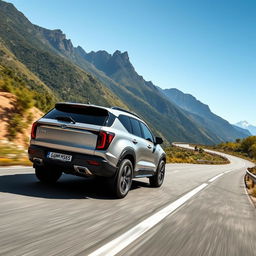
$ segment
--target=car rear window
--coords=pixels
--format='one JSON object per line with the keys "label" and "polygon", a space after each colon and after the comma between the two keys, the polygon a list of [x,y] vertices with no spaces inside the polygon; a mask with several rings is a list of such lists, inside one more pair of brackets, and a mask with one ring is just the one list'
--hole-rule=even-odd
{"label": "car rear window", "polygon": [[107,110],[95,107],[87,106],[76,105],[60,104],[56,104],[55,108],[53,109],[44,116],[44,118],[55,119],[57,119],[61,117],[65,117],[70,118],[76,122],[96,125],[100,125],[101,126],[105,124],[107,119],[109,115]]}

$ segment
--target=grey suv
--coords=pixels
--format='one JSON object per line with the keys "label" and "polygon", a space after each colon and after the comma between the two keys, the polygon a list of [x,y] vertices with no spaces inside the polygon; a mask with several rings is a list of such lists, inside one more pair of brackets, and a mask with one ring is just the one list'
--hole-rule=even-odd
{"label": "grey suv", "polygon": [[110,181],[111,185],[116,197],[121,198],[125,197],[129,191],[133,178],[148,177],[152,187],[160,187],[164,181],[165,169],[166,155],[160,145],[164,141],[158,137],[154,137],[145,122],[140,119],[136,114],[116,107],[110,108],[87,104],[65,103],[57,103],[54,108],[33,124],[31,132],[31,139],[28,151],[30,160],[34,163],[35,172],[38,179],[43,182],[56,182],[60,177],[63,172],[70,174],[87,177],[90,176],[103,177]]}

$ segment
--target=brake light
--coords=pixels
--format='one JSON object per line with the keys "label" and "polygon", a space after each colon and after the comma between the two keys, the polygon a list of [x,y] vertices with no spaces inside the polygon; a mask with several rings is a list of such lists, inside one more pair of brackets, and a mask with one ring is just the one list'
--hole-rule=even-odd
{"label": "brake light", "polygon": [[104,132],[106,131],[100,131],[100,133],[99,133],[97,142],[96,149],[104,150],[108,148],[112,141],[115,135],[114,133]]}
{"label": "brake light", "polygon": [[31,139],[35,139],[36,137],[36,132],[38,125],[37,121],[36,123],[35,121],[32,126],[31,133]]}

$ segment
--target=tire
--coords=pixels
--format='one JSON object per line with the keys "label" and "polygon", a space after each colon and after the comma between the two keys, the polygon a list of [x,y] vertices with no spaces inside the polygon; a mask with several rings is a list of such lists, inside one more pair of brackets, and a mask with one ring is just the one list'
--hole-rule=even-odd
{"label": "tire", "polygon": [[155,175],[149,178],[150,185],[153,187],[159,187],[163,184],[165,173],[165,161],[163,160],[161,160],[159,164]]}
{"label": "tire", "polygon": [[128,193],[131,187],[132,182],[133,170],[133,166],[130,160],[128,159],[123,159],[118,168],[117,174],[115,180],[113,188],[115,197],[119,198],[124,198]]}
{"label": "tire", "polygon": [[45,167],[35,167],[35,173],[37,178],[43,183],[50,183],[50,184],[54,183],[61,177],[62,173],[61,171],[52,169],[49,169]]}

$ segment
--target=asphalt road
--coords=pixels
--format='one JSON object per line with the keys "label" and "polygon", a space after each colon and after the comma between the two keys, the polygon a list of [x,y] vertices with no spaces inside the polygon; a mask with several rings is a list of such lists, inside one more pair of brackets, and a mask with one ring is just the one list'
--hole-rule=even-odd
{"label": "asphalt road", "polygon": [[[165,182],[161,188],[155,189],[149,187],[147,179],[143,179],[133,182],[133,187],[126,198],[119,200],[112,199],[102,182],[64,175],[55,186],[48,186],[40,184],[35,177],[33,168],[0,168],[0,255],[114,255],[114,250],[104,251],[105,246],[110,244],[120,238],[121,242],[118,246],[117,255],[197,255],[239,255],[256,255],[256,212],[247,195],[244,188],[243,178],[246,167],[253,165],[249,162],[232,156],[228,156],[231,163],[227,165],[210,165],[168,164]],[[154,225],[148,230],[133,240],[122,236],[137,227],[133,233],[140,232],[142,226],[154,216],[157,217],[162,216]],[[188,193],[204,183],[203,188],[193,196],[187,197]],[[164,217],[160,213],[168,208],[173,210]],[[183,198],[187,198],[182,204],[178,204]],[[102,254],[97,254],[102,249]]]}

